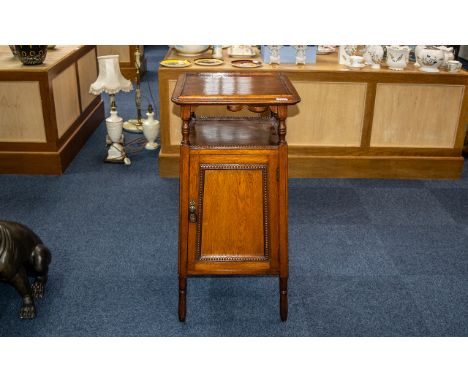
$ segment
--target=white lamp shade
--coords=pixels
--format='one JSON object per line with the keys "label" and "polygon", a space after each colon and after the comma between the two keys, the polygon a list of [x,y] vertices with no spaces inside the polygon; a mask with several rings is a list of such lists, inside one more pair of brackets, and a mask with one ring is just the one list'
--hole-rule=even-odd
{"label": "white lamp shade", "polygon": [[132,90],[132,82],[124,78],[120,71],[119,62],[119,56],[117,55],[98,56],[99,74],[97,79],[90,87],[90,93],[98,95],[104,92],[111,94],[114,94],[120,91],[128,92]]}

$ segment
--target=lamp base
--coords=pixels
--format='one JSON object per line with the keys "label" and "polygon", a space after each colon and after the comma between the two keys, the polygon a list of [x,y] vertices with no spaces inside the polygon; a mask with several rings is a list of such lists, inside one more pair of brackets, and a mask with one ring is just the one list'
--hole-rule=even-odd
{"label": "lamp base", "polygon": [[121,139],[117,142],[111,142],[109,136],[106,136],[106,140],[108,151],[106,159],[105,157],[105,162],[110,163],[123,163],[126,165],[130,165],[131,163],[130,159],[127,156],[125,151],[123,137],[123,133]]}
{"label": "lamp base", "polygon": [[126,132],[133,133],[142,133],[143,131],[142,124],[139,125],[137,119],[130,119],[132,120],[125,121],[123,124],[123,128]]}
{"label": "lamp base", "polygon": [[156,150],[159,146],[159,144],[157,143],[152,143],[148,142],[145,146],[145,149],[148,150]]}

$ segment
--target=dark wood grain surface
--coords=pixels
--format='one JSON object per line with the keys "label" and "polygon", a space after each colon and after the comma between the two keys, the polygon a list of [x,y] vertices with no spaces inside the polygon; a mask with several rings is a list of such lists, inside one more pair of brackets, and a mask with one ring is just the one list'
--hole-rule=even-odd
{"label": "dark wood grain surface", "polygon": [[196,148],[226,148],[257,147],[274,146],[278,145],[279,139],[277,132],[278,121],[273,118],[239,118],[219,117],[217,118],[198,118],[194,121],[190,136],[190,146]]}
{"label": "dark wood grain surface", "polygon": [[279,73],[257,72],[217,73],[211,73],[204,72],[200,73],[185,73],[180,76],[171,100],[177,104],[194,105],[221,104],[225,105],[234,104],[263,105],[294,104],[301,100],[288,78],[284,75]]}

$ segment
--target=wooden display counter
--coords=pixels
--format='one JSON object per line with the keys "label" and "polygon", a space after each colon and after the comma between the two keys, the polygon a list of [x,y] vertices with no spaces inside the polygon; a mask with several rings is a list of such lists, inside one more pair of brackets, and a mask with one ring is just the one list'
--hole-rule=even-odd
{"label": "wooden display counter", "polygon": [[53,50],[49,50],[45,61],[42,65],[25,66],[12,55],[8,46],[0,46],[0,173],[33,174],[62,174],[68,165],[84,144],[89,136],[104,118],[104,107],[101,97],[89,94],[90,85],[97,77],[96,46],[58,46]]}
{"label": "wooden display counter", "polygon": [[[282,71],[288,76],[302,99],[301,103],[288,109],[289,177],[403,178],[456,179],[461,176],[463,165],[462,151],[468,120],[468,72],[451,73],[446,72],[432,73],[420,72],[411,62],[404,71],[397,72],[384,68],[380,70],[365,69],[359,70],[350,70],[338,64],[337,54],[317,56],[317,63],[313,65],[264,65],[254,71]],[[159,68],[160,113],[161,130],[160,175],[164,177],[178,176],[179,145],[181,141],[180,124],[180,108],[170,101],[178,76],[185,72],[218,72],[243,71],[230,65],[231,60],[224,51],[225,64],[211,67],[193,65],[186,68]],[[218,115],[216,111],[208,106],[197,108],[197,115]],[[165,58],[182,58],[171,49]],[[233,115],[230,111],[224,110],[222,114]],[[241,114],[250,114],[246,109]]]}

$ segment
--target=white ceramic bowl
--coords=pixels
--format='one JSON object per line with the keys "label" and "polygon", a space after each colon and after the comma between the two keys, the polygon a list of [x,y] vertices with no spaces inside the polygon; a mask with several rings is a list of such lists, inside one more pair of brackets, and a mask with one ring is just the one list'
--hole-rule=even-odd
{"label": "white ceramic bowl", "polygon": [[210,46],[211,45],[174,45],[174,48],[182,55],[196,55],[201,53],[207,50]]}

